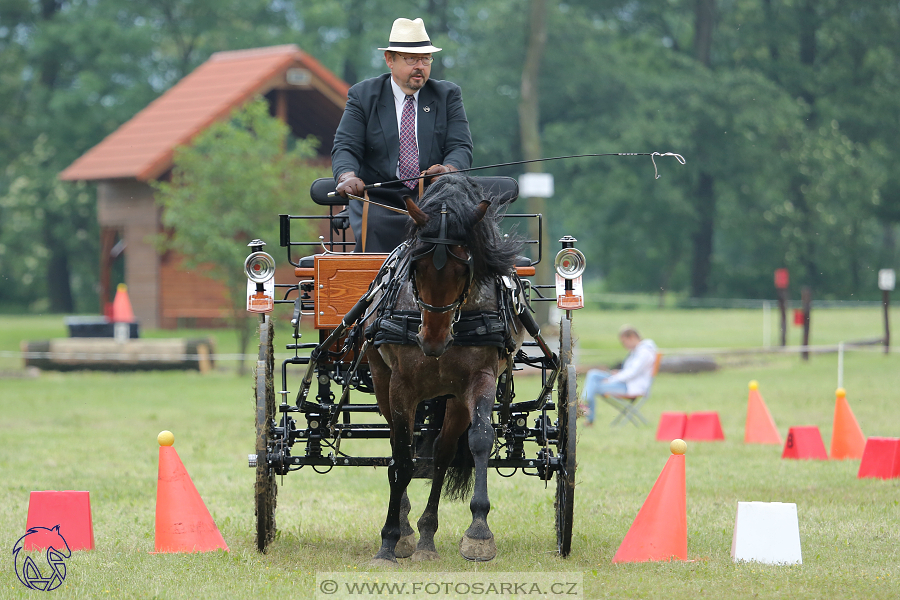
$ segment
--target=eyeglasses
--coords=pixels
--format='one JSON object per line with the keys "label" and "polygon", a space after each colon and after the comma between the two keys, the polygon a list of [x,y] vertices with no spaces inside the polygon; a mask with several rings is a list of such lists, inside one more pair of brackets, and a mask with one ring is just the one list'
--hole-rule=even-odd
{"label": "eyeglasses", "polygon": [[421,62],[423,66],[429,66],[435,59],[431,56],[424,57],[420,56],[406,56],[398,54],[395,55],[403,59],[408,66],[413,66],[420,62]]}

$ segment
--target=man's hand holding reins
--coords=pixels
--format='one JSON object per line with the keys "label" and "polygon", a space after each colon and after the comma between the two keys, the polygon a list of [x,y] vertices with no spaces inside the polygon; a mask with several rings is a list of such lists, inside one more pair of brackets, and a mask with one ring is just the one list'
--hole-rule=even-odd
{"label": "man's hand holding reins", "polygon": [[344,198],[348,198],[348,194],[362,197],[365,192],[365,184],[354,172],[350,171],[340,175],[338,179],[338,184],[335,190],[337,194]]}
{"label": "man's hand holding reins", "polygon": [[457,168],[451,165],[435,164],[428,168],[423,174],[426,175],[425,184],[429,185],[435,181],[440,175],[457,171]]}

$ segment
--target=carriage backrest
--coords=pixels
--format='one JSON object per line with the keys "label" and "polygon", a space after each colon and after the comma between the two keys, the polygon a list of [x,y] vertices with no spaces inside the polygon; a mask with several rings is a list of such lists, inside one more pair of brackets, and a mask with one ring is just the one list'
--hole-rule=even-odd
{"label": "carriage backrest", "polygon": [[[486,195],[491,202],[503,204],[510,203],[516,200],[518,196],[518,184],[516,180],[510,177],[496,176],[472,177],[484,190]],[[310,197],[316,204],[328,206],[338,206],[347,204],[347,200],[337,195],[329,197],[328,194],[334,192],[336,185],[333,178],[321,178],[314,181],[310,189]]]}

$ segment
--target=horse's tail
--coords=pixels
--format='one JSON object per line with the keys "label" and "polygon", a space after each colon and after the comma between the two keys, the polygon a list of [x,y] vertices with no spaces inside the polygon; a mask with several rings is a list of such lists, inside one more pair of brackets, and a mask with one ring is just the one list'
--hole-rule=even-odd
{"label": "horse's tail", "polygon": [[443,497],[449,500],[464,500],[468,498],[472,491],[474,483],[474,458],[469,447],[468,435],[471,427],[469,427],[458,437],[456,454],[445,477],[443,489]]}
{"label": "horse's tail", "polygon": [[[457,439],[456,452],[445,476],[443,487],[443,497],[449,500],[465,500],[471,493],[474,483],[473,475],[474,471],[474,460],[468,442],[469,427]],[[442,430],[446,409],[447,396],[437,398],[431,414],[431,419],[427,433],[418,446],[418,452],[420,456],[434,457],[433,449],[438,433]],[[433,461],[422,461],[416,470],[415,477],[433,479]]]}

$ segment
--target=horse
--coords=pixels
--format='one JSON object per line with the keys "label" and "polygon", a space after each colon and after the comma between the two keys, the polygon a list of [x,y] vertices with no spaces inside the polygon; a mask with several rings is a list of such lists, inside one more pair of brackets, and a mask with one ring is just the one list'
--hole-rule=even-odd
{"label": "horse", "polygon": [[[378,407],[389,425],[392,457],[388,469],[390,495],[380,548],[371,563],[377,566],[397,566],[397,557],[418,561],[439,559],[433,538],[438,528],[438,507],[443,487],[446,497],[463,499],[475,485],[470,504],[473,519],[459,544],[460,555],[471,561],[489,561],[498,553],[487,519],[490,506],[487,488],[487,463],[495,439],[491,421],[498,377],[508,365],[507,356],[520,348],[525,333],[514,310],[509,312],[508,347],[454,345],[454,327],[462,314],[472,311],[499,311],[498,277],[512,278],[515,260],[522,243],[500,233],[500,209],[486,199],[479,185],[465,175],[443,175],[429,187],[419,206],[409,196],[405,200],[410,218],[407,240],[408,265],[397,290],[394,309],[421,313],[421,324],[413,344],[384,344],[366,349]],[[414,474],[413,438],[416,409],[423,400],[439,398],[437,420],[441,428],[433,443],[432,484],[426,507],[418,521],[419,543],[407,519],[410,507],[406,489]],[[470,461],[464,467],[451,466],[459,450]]]}

